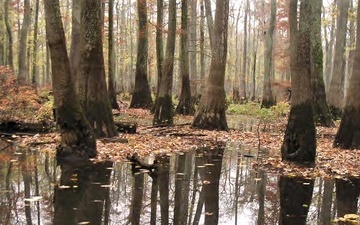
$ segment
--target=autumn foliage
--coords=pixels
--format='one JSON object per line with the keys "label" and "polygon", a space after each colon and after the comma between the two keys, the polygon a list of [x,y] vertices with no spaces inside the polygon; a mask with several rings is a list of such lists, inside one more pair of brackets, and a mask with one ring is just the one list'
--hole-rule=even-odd
{"label": "autumn foliage", "polygon": [[12,70],[8,67],[0,66],[0,121],[16,121],[37,122],[44,119],[45,115],[49,115],[49,104],[45,103],[50,99],[45,99],[36,92],[35,88],[29,85],[20,85],[17,80],[17,78]]}

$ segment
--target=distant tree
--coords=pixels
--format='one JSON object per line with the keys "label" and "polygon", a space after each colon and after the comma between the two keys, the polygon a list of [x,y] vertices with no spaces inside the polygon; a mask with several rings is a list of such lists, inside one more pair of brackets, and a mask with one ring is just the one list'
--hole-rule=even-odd
{"label": "distant tree", "polygon": [[69,61],[66,50],[66,43],[60,10],[59,0],[44,0],[46,23],[46,34],[51,56],[52,75],[53,85],[55,118],[60,130],[61,136],[61,147],[57,149],[57,156],[75,155],[79,155],[87,157],[94,157],[96,154],[96,144],[93,132],[84,115],[80,106],[72,79]]}
{"label": "distant tree", "polygon": [[347,30],[348,13],[349,5],[350,0],[337,0],[337,5],[339,12],[337,19],[336,34],[336,39],[334,49],[334,55],[332,69],[332,74],[328,94],[328,100],[331,111],[334,116],[339,117],[341,113],[343,107],[344,89],[343,91],[344,86],[345,68],[345,49]]}
{"label": "distant tree", "polygon": [[12,68],[14,68],[13,61],[13,40],[11,27],[10,18],[9,19],[10,13],[9,9],[10,5],[10,0],[5,0],[4,5],[5,18],[4,19],[6,27],[8,40],[8,49],[7,60],[7,64]]}
{"label": "distant tree", "polygon": [[105,73],[102,42],[102,12],[101,1],[95,0],[87,0],[85,1],[81,1],[81,27],[80,32],[81,52],[78,72],[77,77],[77,84],[79,99],[87,119],[94,130],[97,137],[112,137],[118,134],[117,133],[113,119],[107,89],[105,78]]}
{"label": "distant tree", "polygon": [[181,8],[182,12],[181,17],[181,23],[180,46],[180,62],[179,62],[181,81],[181,91],[178,104],[176,109],[176,113],[186,115],[193,115],[195,110],[192,102],[191,93],[189,73],[189,63],[188,40],[188,26],[187,9],[188,7],[187,0],[182,0],[182,4]]}
{"label": "distant tree", "polygon": [[28,37],[28,33],[31,22],[31,15],[30,0],[24,0],[24,11],[23,22],[21,27],[19,45],[19,50],[18,61],[19,67],[18,80],[20,84],[24,84],[26,83],[28,78],[29,72],[27,61],[27,53],[28,47],[27,49]]}
{"label": "distant tree", "polygon": [[173,118],[172,93],[172,86],[174,63],[175,42],[176,36],[176,0],[169,0],[169,4],[168,9],[169,9],[168,30],[165,59],[162,66],[162,75],[160,83],[159,92],[157,98],[155,102],[153,124],[156,125],[173,125]]}
{"label": "distant tree", "polygon": [[248,36],[248,24],[249,4],[249,0],[246,0],[244,20],[243,27],[244,36],[243,37],[243,43],[242,62],[242,69],[240,77],[240,90],[239,94],[240,102],[246,102],[247,100],[247,86],[246,82],[247,76],[246,78],[247,70],[247,52],[248,40],[247,42]]}
{"label": "distant tree", "polygon": [[271,76],[274,61],[273,56],[273,36],[275,27],[276,19],[276,0],[271,0],[271,12],[268,30],[266,31],[265,38],[265,45],[266,51],[265,49],[264,70],[264,76],[263,95],[262,99],[261,106],[262,107],[268,108],[276,104],[276,101],[272,93],[271,86],[271,80],[272,74]]}
{"label": "distant tree", "polygon": [[227,50],[227,37],[228,27],[229,5],[229,0],[216,0],[216,7],[215,21],[214,34],[214,43],[217,44],[212,46],[212,58],[210,68],[210,73],[204,93],[201,98],[199,108],[193,120],[192,126],[205,129],[228,130],[225,112],[226,111],[225,104],[225,92],[224,87]]}
{"label": "distant tree", "polygon": [[291,44],[295,44],[291,51],[290,61],[291,73],[291,80],[292,92],[290,114],[286,128],[284,139],[281,150],[283,160],[301,163],[311,163],[315,162],[316,150],[315,125],[314,122],[312,98],[312,89],[310,85],[311,71],[310,65],[311,47],[311,42],[310,38],[311,32],[310,21],[313,17],[311,8],[316,4],[316,0],[301,0],[299,23],[297,21],[297,0],[290,0],[289,14],[290,34]]}
{"label": "distant tree", "polygon": [[108,49],[109,47],[108,54],[108,90],[109,98],[112,110],[113,109],[117,109],[119,110],[120,108],[118,104],[116,96],[114,78],[115,74],[115,70],[116,64],[115,66],[116,61],[115,56],[114,37],[113,32],[114,21],[113,17],[114,4],[114,0],[109,0],[108,11],[109,24],[108,37]]}
{"label": "distant tree", "polygon": [[38,73],[37,68],[37,64],[38,38],[37,39],[38,34],[39,12],[39,0],[36,0],[35,7],[35,20],[34,27],[33,46],[33,52],[32,69],[31,82],[33,86],[37,87],[37,75]]}
{"label": "distant tree", "polygon": [[198,79],[197,70],[197,49],[197,2],[200,0],[190,0],[190,15],[188,31],[189,36],[188,34],[189,40],[188,38],[189,63],[189,71],[191,83],[191,94],[195,96],[197,95],[197,88],[198,90],[196,79]]}
{"label": "distant tree", "polygon": [[147,4],[146,0],[137,0],[138,14],[139,19],[138,26],[139,24],[138,37],[138,42],[137,57],[135,79],[135,85],[130,105],[131,108],[145,108],[150,109],[153,103],[151,96],[150,88],[147,76],[148,45],[147,12]]}
{"label": "distant tree", "polygon": [[[360,95],[359,91],[360,79],[360,63],[354,63],[352,75],[349,82],[349,85],[345,102],[344,110],[339,128],[335,137],[334,146],[343,148],[348,149],[356,149],[360,147]],[[354,58],[354,62],[359,62],[360,58],[360,35],[357,35],[356,42],[356,46]],[[360,34],[360,15],[357,19],[357,34]],[[360,13],[360,4],[358,4],[358,13]]]}

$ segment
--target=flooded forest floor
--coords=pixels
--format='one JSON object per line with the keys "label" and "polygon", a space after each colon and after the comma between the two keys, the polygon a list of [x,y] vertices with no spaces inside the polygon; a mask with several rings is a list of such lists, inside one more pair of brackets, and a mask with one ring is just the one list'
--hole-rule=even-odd
{"label": "flooded forest floor", "polygon": [[[265,122],[252,118],[228,115],[227,118],[230,130],[228,132],[220,131],[211,131],[195,129],[190,126],[193,116],[176,116],[174,120],[176,125],[172,127],[155,127],[151,126],[152,116],[149,111],[140,109],[132,109],[124,108],[119,112],[115,112],[115,122],[124,121],[136,124],[136,134],[124,133],[120,133],[116,138],[103,138],[97,140],[97,145],[98,155],[95,161],[109,160],[117,162],[126,160],[126,156],[136,153],[141,157],[145,157],[158,154],[171,154],[175,152],[187,152],[203,146],[215,146],[219,144],[231,145],[242,149],[243,154],[248,154],[252,157],[258,157],[254,162],[253,166],[258,169],[264,169],[270,172],[285,174],[290,176],[331,177],[339,178],[342,177],[359,177],[360,173],[360,154],[359,150],[347,150],[331,147],[338,127],[332,128],[317,127],[317,154],[315,167],[306,167],[281,161],[281,147],[287,118],[283,117],[271,122]],[[20,147],[29,147],[34,150],[45,151],[55,154],[57,144],[60,142],[60,135],[56,132],[31,135],[23,134],[15,134],[10,137]],[[7,155],[5,147],[0,146],[2,150],[0,153],[0,157]],[[259,151],[266,151],[266,157],[259,157]]]}

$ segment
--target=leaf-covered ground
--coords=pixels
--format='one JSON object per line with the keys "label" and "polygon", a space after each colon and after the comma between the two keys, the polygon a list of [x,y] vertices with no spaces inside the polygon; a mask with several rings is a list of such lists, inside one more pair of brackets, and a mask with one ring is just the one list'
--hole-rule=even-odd
{"label": "leaf-covered ground", "polygon": [[[138,121],[137,134],[120,134],[115,138],[106,138],[97,140],[98,160],[106,160],[121,161],[125,160],[127,155],[135,152],[144,157],[153,154],[169,154],[175,152],[181,152],[193,150],[200,146],[211,145],[217,142],[237,142],[241,144],[256,149],[267,149],[268,157],[254,162],[254,167],[280,173],[286,173],[293,176],[302,175],[308,176],[337,177],[346,177],[353,176],[358,177],[360,173],[360,150],[345,150],[331,147],[337,128],[329,128],[317,127],[317,150],[316,165],[313,167],[305,167],[281,161],[280,151],[286,122],[286,117],[280,119],[276,122],[258,123],[251,131],[237,130],[232,129],[228,132],[210,131],[195,129],[190,126],[192,117],[188,116],[176,116],[175,121],[176,125],[168,128],[151,126],[152,115],[148,111],[139,109],[129,109],[125,107],[119,113],[121,120],[134,121]],[[18,139],[20,147],[29,145],[44,150],[54,152],[57,144],[60,139],[59,135],[55,133],[31,136]]]}

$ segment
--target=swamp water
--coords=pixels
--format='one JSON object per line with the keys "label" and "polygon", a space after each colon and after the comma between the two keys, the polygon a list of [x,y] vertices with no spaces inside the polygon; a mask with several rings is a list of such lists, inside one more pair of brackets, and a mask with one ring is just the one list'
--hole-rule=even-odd
{"label": "swamp water", "polygon": [[[311,180],[297,177],[287,177],[255,170],[252,166],[253,161],[265,156],[260,152],[242,146],[238,143],[229,143],[223,147],[200,147],[192,152],[150,157],[144,166],[135,166],[128,162],[120,163],[104,162],[100,163],[64,164],[57,166],[55,159],[46,153],[39,154],[37,150],[15,148],[12,144],[2,141],[0,155],[0,224],[131,224],[187,224],[191,225],[202,224],[245,224],[328,224],[336,218],[348,214],[358,214],[359,180],[324,180],[319,178]],[[157,163],[155,169],[151,164],[155,159]]]}

